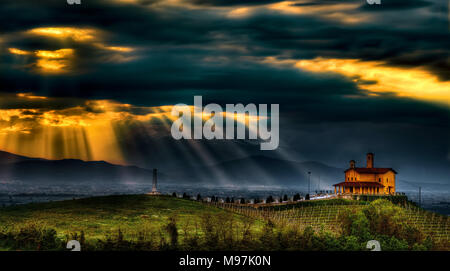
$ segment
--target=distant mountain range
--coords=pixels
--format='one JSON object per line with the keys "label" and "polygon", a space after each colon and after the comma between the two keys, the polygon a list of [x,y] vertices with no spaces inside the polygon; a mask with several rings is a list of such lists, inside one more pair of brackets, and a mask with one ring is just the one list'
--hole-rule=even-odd
{"label": "distant mountain range", "polygon": [[30,158],[0,151],[0,181],[4,180],[11,181],[17,180],[22,182],[43,183],[75,183],[104,182],[151,182],[152,178],[152,171],[132,166],[125,166],[115,165],[102,161],[85,161],[69,159],[59,160],[50,160],[34,158]]}
{"label": "distant mountain range", "polygon": [[[245,158],[227,161],[210,166],[185,167],[173,169],[161,169],[157,176],[160,182],[167,184],[195,184],[228,186],[251,185],[292,186],[308,187],[308,176],[307,172],[311,172],[311,189],[316,190],[320,182],[322,189],[329,189],[330,185],[339,181],[343,178],[343,169],[336,168],[317,162],[300,162],[283,160],[264,156],[250,156]],[[50,160],[26,157],[0,151],[0,180],[29,182],[38,183],[92,183],[151,183],[153,171],[133,166],[124,166],[111,164],[103,161],[85,161],[68,159],[62,160]]]}
{"label": "distant mountain range", "polygon": [[0,151],[0,165],[3,165],[15,163],[26,161],[35,160],[42,160],[40,159],[34,158],[30,158],[23,156],[17,155],[2,151]]}

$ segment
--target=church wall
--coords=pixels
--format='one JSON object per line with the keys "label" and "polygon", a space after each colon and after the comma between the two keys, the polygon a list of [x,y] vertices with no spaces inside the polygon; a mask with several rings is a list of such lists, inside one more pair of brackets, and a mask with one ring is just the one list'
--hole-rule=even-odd
{"label": "church wall", "polygon": [[360,173],[360,181],[365,182],[372,182],[376,181],[376,175],[374,174],[366,174],[362,173],[361,175]]}
{"label": "church wall", "polygon": [[359,174],[354,170],[348,170],[345,175],[345,181],[354,181],[358,180]]}
{"label": "church wall", "polygon": [[391,171],[390,171],[384,174],[384,180],[383,184],[385,185],[386,189],[386,193],[388,193],[388,188],[386,187],[390,186],[392,187],[391,189],[391,193],[395,193],[395,174]]}

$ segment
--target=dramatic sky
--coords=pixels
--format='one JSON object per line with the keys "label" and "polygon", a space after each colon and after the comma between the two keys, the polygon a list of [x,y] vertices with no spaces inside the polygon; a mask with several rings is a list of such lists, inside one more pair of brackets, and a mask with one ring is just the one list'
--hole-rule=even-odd
{"label": "dramatic sky", "polygon": [[[382,0],[382,5],[369,5],[363,0],[299,0],[295,1],[255,0],[83,0],[81,5],[68,5],[65,0],[2,0],[0,6],[0,150],[23,155],[53,159],[71,158],[105,161],[149,167],[163,167],[169,164],[208,164],[258,154],[299,161],[313,160],[344,168],[351,158],[363,165],[366,151],[375,152],[375,166],[394,167],[399,173],[399,178],[409,181],[450,182],[450,34],[448,3],[444,0]],[[170,114],[173,104],[182,103],[193,105],[193,95],[202,95],[205,103],[280,104],[280,147],[275,151],[260,151],[258,141],[174,141],[168,132],[173,118]]]}

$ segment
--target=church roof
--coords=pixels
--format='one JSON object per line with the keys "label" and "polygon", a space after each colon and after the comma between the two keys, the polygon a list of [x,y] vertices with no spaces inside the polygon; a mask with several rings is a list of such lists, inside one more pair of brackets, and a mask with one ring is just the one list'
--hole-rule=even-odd
{"label": "church roof", "polygon": [[346,172],[353,169],[357,172],[359,173],[372,174],[382,174],[387,172],[390,171],[395,172],[393,173],[397,174],[397,172],[391,168],[350,168],[344,171]]}
{"label": "church roof", "polygon": [[365,182],[350,181],[346,181],[336,184],[332,185],[334,186],[338,186],[355,187],[383,187],[385,186],[380,183],[376,182]]}

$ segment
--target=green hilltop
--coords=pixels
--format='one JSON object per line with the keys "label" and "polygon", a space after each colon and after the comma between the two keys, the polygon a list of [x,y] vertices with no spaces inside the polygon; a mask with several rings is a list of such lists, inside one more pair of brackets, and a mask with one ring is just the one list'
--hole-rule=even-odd
{"label": "green hilltop", "polygon": [[[209,215],[216,216],[228,214],[228,211],[203,204],[199,202],[166,196],[132,195],[115,195],[71,200],[21,205],[0,209],[0,223],[3,227],[12,229],[21,227],[28,224],[33,224],[55,229],[60,236],[72,233],[84,231],[85,235],[90,239],[103,238],[109,233],[121,229],[125,234],[129,233],[131,235],[143,228],[158,228],[167,224],[169,217],[176,217],[180,228],[188,227],[191,231],[195,226],[195,222],[199,223],[201,217]],[[242,215],[235,214],[234,218],[238,220],[242,219]]]}

